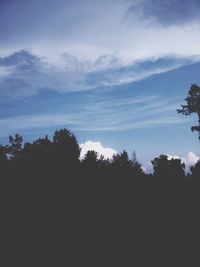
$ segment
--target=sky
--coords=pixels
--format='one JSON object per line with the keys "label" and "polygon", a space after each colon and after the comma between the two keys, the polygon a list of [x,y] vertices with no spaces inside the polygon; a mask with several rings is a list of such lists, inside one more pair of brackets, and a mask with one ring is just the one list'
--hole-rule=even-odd
{"label": "sky", "polygon": [[194,163],[200,157],[198,135],[191,132],[190,127],[198,121],[196,115],[185,117],[177,114],[176,110],[183,103],[191,84],[200,84],[200,0],[192,0],[60,0],[0,0],[0,143],[4,144],[8,142],[8,136],[17,133],[23,135],[25,141],[30,141],[48,134],[50,138],[55,130],[61,128],[68,128],[75,134],[84,152],[90,149],[95,149],[109,157],[114,153],[127,150],[130,156],[134,150],[139,161],[149,169],[151,159],[162,154],[179,157],[190,163]]}

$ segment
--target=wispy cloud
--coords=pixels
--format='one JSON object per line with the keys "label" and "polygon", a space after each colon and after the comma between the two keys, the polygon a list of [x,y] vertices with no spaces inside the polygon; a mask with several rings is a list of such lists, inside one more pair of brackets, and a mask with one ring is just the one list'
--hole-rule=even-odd
{"label": "wispy cloud", "polygon": [[[100,126],[90,127],[81,127],[83,128],[77,127],[76,130],[83,131],[123,131],[137,129],[151,128],[161,126],[167,125],[182,124],[187,122],[177,118],[176,118],[172,116],[170,117],[166,117],[162,118],[154,119],[143,120],[139,122],[135,122],[122,124],[110,125],[99,127]],[[186,121],[188,122],[189,120]]]}
{"label": "wispy cloud", "polygon": [[0,95],[10,97],[22,97],[31,96],[43,90],[51,90],[62,93],[76,91],[89,90],[102,87],[110,87],[116,85],[121,85],[146,78],[154,74],[162,73],[171,70],[178,68],[183,65],[188,64],[194,61],[193,59],[181,59],[165,58],[157,60],[151,60],[132,63],[128,65],[123,65],[119,58],[106,57],[97,59],[94,63],[87,61],[81,61],[71,55],[62,54],[62,63],[57,64],[48,62],[48,59],[39,57],[25,50],[21,50],[6,57],[0,58]]}
{"label": "wispy cloud", "polygon": [[95,120],[100,127],[104,128],[105,125],[108,125],[107,129],[117,129],[121,127],[126,128],[125,129],[134,123],[133,128],[137,126],[141,127],[141,125],[136,123],[146,120],[150,120],[153,118],[160,118],[161,121],[165,119],[166,116],[171,116],[176,118],[180,121],[180,117],[177,116],[176,111],[179,105],[179,101],[174,99],[170,99],[164,100],[157,95],[148,96],[128,97],[123,97],[120,99],[112,99],[104,97],[102,101],[91,104],[86,108],[90,114],[95,113]]}
{"label": "wispy cloud", "polygon": [[[133,129],[149,128],[168,125],[181,124],[187,123],[190,119],[183,120],[179,117],[175,115],[167,115],[169,110],[173,110],[166,107],[159,111],[158,109],[152,110],[146,113],[142,113],[137,116],[134,115],[134,112],[130,113],[130,112],[118,115],[116,110],[111,111],[102,113],[103,112],[96,112],[95,114],[91,111],[84,110],[81,112],[77,112],[66,115],[67,114],[54,114],[32,115],[27,115],[0,119],[0,135],[5,136],[28,129],[33,129],[40,128],[44,129],[48,128],[65,127],[69,128],[74,131],[123,131]],[[145,117],[148,113],[149,117]]]}
{"label": "wispy cloud", "polygon": [[60,127],[65,125],[69,126],[74,124],[78,125],[79,123],[76,117],[71,115],[71,116],[63,114],[55,115],[51,115],[48,114],[44,115],[28,115],[13,117],[2,119],[0,119],[0,135],[2,136],[6,136],[12,133],[26,129],[42,128],[55,127]]}
{"label": "wispy cloud", "polygon": [[128,13],[138,17],[148,22],[156,22],[164,26],[170,26],[172,25],[190,23],[197,20],[200,21],[199,12],[200,8],[200,4],[199,0],[161,0],[163,1],[157,0],[142,0],[140,1],[134,1],[131,7],[129,8]]}

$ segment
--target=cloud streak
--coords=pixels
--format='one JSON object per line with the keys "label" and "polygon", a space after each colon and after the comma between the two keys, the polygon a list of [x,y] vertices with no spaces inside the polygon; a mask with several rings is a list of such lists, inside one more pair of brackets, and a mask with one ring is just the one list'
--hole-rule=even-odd
{"label": "cloud streak", "polygon": [[[138,120],[133,117],[133,119],[129,119],[129,121],[121,119],[121,117],[118,121],[118,116],[110,117],[106,116],[109,114],[99,115],[101,116],[95,114],[93,118],[91,113],[87,113],[83,112],[81,113],[65,115],[67,114],[55,114],[33,115],[27,115],[0,119],[0,133],[1,137],[5,137],[11,134],[22,131],[28,129],[35,129],[40,128],[44,129],[51,128],[55,129],[55,127],[64,127],[69,128],[74,131],[123,131],[132,129],[136,129],[158,127],[162,127],[166,125],[182,124],[187,123],[191,119],[182,120],[178,117],[174,116],[165,116],[167,115],[157,117],[151,112],[153,118],[148,118],[142,117]],[[86,118],[90,117],[90,120],[86,119]]]}
{"label": "cloud streak", "polygon": [[106,56],[98,58],[94,63],[87,61],[80,61],[74,56],[67,54],[62,55],[62,60],[59,64],[47,62],[49,60],[43,57],[39,57],[25,50],[22,50],[0,59],[0,95],[10,97],[22,97],[31,96],[43,90],[52,90],[61,93],[88,90],[103,87],[110,87],[116,85],[121,85],[126,84],[146,78],[152,75],[161,73],[178,68],[186,64],[193,62],[194,60],[165,58],[157,60],[140,61],[127,65],[123,65],[119,58],[115,57]]}
{"label": "cloud streak", "polygon": [[128,12],[133,15],[137,16],[143,20],[149,21],[156,22],[164,26],[169,26],[178,24],[183,24],[190,23],[197,20],[200,20],[199,12],[200,8],[200,4],[199,0],[161,0],[163,1],[157,0],[144,0],[140,1],[134,1]]}

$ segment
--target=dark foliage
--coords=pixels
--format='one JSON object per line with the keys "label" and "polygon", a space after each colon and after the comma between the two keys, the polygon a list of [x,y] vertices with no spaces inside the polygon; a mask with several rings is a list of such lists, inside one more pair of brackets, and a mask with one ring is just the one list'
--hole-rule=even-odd
{"label": "dark foliage", "polygon": [[182,160],[173,158],[169,160],[167,155],[160,155],[159,158],[156,158],[152,161],[151,162],[153,166],[155,179],[156,178],[157,178],[161,180],[161,182],[166,184],[167,185],[176,185],[177,187],[176,189],[181,186],[181,185],[184,180],[185,172],[184,173],[185,168],[185,164],[180,161]]}
{"label": "dark foliage", "polygon": [[186,103],[186,105],[181,105],[181,109],[178,109],[177,112],[182,114],[185,115],[191,115],[192,113],[196,113],[198,117],[198,125],[196,126],[192,126],[191,129],[193,131],[197,131],[199,134],[199,140],[200,138],[200,88],[198,85],[194,84],[193,84],[190,89],[188,95],[185,99]]}
{"label": "dark foliage", "polygon": [[80,150],[76,138],[68,129],[56,130],[52,141],[46,136],[31,143],[23,143],[23,138],[19,135],[9,136],[9,145],[0,146],[0,166],[1,174],[0,185],[1,207],[1,266],[116,266],[194,266],[197,259],[194,253],[200,248],[200,214],[199,209],[200,199],[199,195],[200,183],[200,162],[191,168],[190,176],[185,176],[184,170],[185,166],[179,159],[170,159],[165,155],[161,155],[152,161],[154,174],[145,174],[134,152],[131,160],[126,151],[113,156],[112,160],[105,159],[94,151],[88,151],[84,158],[80,161]]}

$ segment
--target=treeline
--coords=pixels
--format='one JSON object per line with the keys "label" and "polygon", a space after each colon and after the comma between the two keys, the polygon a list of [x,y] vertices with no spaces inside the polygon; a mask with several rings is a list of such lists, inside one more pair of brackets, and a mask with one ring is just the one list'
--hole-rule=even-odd
{"label": "treeline", "polygon": [[128,156],[128,153],[124,150],[122,153],[114,154],[112,159],[107,159],[102,155],[99,157],[98,153],[93,150],[87,152],[83,159],[80,159],[81,148],[79,146],[75,135],[66,129],[60,129],[55,132],[51,141],[46,134],[45,138],[40,138],[30,143],[23,143],[23,137],[18,134],[9,137],[9,145],[0,145],[0,169],[3,171],[7,170],[8,171],[14,168],[20,170],[35,171],[62,171],[66,172],[80,168],[85,171],[90,172],[97,170],[116,170],[120,172],[129,172],[133,177],[147,177],[156,178],[160,177],[160,183],[169,184],[176,184],[184,179],[190,181],[198,176],[200,172],[200,161],[197,162],[195,166],[190,166],[190,173],[185,174],[185,164],[179,159],[170,158],[166,155],[161,155],[151,161],[153,168],[153,174],[144,173],[142,166],[137,160],[135,152],[134,151],[131,160]]}
{"label": "treeline", "polygon": [[30,143],[23,143],[23,138],[19,135],[9,136],[9,144],[0,147],[0,165],[1,227],[1,256],[2,266],[141,266],[193,266],[197,259],[192,253],[198,250],[200,243],[200,213],[199,209],[200,201],[199,187],[200,162],[191,168],[191,174],[185,175],[185,165],[178,159],[170,159],[165,155],[161,155],[152,161],[154,172],[150,174],[145,174],[135,155],[130,159],[126,151],[115,155],[109,160],[97,155],[96,151],[88,151],[84,158],[80,159],[80,148],[75,136],[67,129],[56,130],[51,140],[46,136]]}

